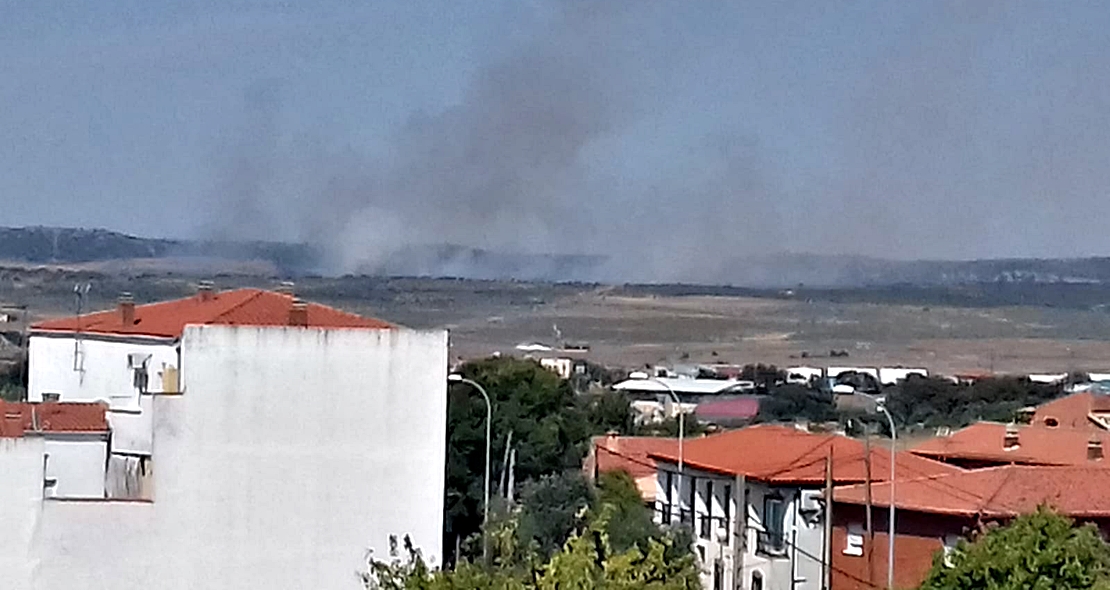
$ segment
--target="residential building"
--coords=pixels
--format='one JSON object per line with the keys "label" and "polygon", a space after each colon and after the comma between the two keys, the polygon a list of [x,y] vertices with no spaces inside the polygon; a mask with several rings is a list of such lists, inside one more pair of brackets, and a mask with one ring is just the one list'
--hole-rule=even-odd
{"label": "residential building", "polygon": [[[1110,469],[1086,466],[1055,467],[1009,465],[978,470],[947,473],[906,481],[899,477],[895,486],[895,588],[913,588],[919,586],[930,569],[936,553],[952,549],[960,539],[979,530],[984,524],[1007,521],[1021,514],[1033,511],[1040,505],[1049,505],[1061,513],[1077,520],[1096,523],[1105,535],[1110,532],[1110,497],[1104,491],[1110,487]],[[887,518],[890,502],[890,483],[837,487],[834,492],[832,544],[832,590],[868,590],[886,587],[889,542]],[[872,532],[866,529],[868,504],[871,508]]]}
{"label": "residential building", "polygon": [[659,377],[657,378],[632,378],[615,384],[611,387],[617,391],[622,391],[639,398],[657,398],[667,397],[671,391],[680,399],[686,402],[696,403],[705,397],[727,394],[739,394],[752,393],[756,387],[752,381],[742,380],[708,379],[681,377]]}
{"label": "residential building", "polygon": [[1103,464],[1103,449],[1110,449],[1110,431],[1073,428],[979,422],[950,434],[927,440],[909,451],[914,454],[970,469],[1012,464],[1025,465],[1084,465]]}
{"label": "residential building", "polygon": [[[785,590],[816,590],[824,588],[830,547],[827,536],[824,500],[826,485],[888,480],[891,458],[888,450],[877,446],[869,449],[863,442],[836,434],[813,434],[791,426],[761,425],[685,441],[680,471],[678,451],[650,453],[650,457],[656,460],[659,495],[655,507],[660,522],[690,525],[695,535],[695,548],[702,565],[702,583],[706,589]],[[960,471],[955,467],[900,451],[895,458],[899,480]]]}
{"label": "residential building", "polygon": [[622,436],[612,433],[592,438],[589,453],[583,463],[583,470],[588,480],[595,481],[600,474],[615,471],[625,471],[633,478],[646,504],[654,507],[658,494],[655,461],[649,456],[653,453],[663,453],[675,451],[679,442],[673,438]]}
{"label": "residential building", "polygon": [[[38,404],[6,402],[0,399],[0,438],[9,444],[34,448],[35,469],[41,476],[37,483],[43,497],[63,497],[75,499],[100,499],[104,497],[106,469],[108,460],[109,427],[105,414],[107,409],[101,404],[73,403],[52,403]],[[17,488],[5,488],[0,479],[0,495]],[[15,451],[9,446],[0,451],[0,456]],[[19,442],[12,439],[28,439]]]}
{"label": "residential building", "polygon": [[2,521],[23,523],[0,536],[0,560],[14,555],[35,566],[5,572],[5,588],[166,588],[359,588],[355,572],[365,566],[366,551],[387,552],[391,535],[408,536],[434,564],[441,551],[446,434],[447,333],[443,331],[416,331],[299,300],[290,294],[247,289],[218,293],[206,288],[188,299],[138,306],[125,297],[114,310],[35,324],[30,335],[29,399],[39,408],[76,402],[105,408],[110,432],[105,459],[95,461],[104,472],[100,494],[71,493],[67,473],[58,474],[56,494],[47,495],[48,451],[21,445],[17,452],[0,453],[0,489],[17,497]]}
{"label": "residential building", "polygon": [[1089,390],[1071,394],[1038,406],[1034,411],[1031,424],[1050,428],[1059,427],[1077,429],[1089,429],[1101,431],[1110,431],[1110,396],[1094,390]]}

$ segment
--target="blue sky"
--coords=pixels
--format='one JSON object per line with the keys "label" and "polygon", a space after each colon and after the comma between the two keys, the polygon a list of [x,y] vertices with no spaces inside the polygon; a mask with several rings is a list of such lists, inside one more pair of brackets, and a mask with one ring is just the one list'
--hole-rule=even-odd
{"label": "blue sky", "polygon": [[1108,254],[1110,247],[1108,192],[1110,149],[1110,5],[1098,2],[830,2],[720,3],[545,0],[386,2],[85,2],[0,0],[0,193],[5,223],[98,226],[148,235],[298,239],[326,242],[349,267],[404,244],[451,242],[512,250],[597,252],[623,256],[662,275],[708,258],[790,251],[943,258]]}

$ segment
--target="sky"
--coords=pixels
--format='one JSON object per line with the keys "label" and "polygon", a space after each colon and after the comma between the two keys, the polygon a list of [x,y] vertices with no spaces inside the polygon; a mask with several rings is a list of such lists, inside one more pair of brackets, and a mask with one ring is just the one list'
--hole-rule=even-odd
{"label": "sky", "polygon": [[1110,255],[1110,6],[1104,2],[965,1],[719,2],[588,0],[383,1],[38,1],[0,0],[0,199],[4,224],[100,227],[154,237],[298,240],[322,245],[336,270],[369,269],[400,247],[446,243],[511,252],[600,254],[637,277],[670,279],[710,272],[732,259],[783,253],[850,254],[901,259],[952,259]]}

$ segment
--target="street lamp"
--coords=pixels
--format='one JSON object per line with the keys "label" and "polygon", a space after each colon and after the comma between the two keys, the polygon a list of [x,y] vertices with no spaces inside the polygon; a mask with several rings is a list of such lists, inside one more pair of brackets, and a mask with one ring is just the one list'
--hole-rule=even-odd
{"label": "street lamp", "polygon": [[483,560],[488,562],[488,538],[487,529],[489,514],[490,479],[492,419],[492,407],[488,393],[480,384],[457,373],[448,374],[448,382],[467,384],[478,390],[482,396],[486,406],[486,430],[485,463],[483,497],[483,530],[482,534],[483,542]]}
{"label": "street lamp", "polygon": [[888,590],[894,590],[894,563],[895,541],[895,468],[896,462],[895,458],[897,437],[895,425],[892,416],[886,407],[885,397],[875,396],[858,392],[857,393],[875,402],[878,411],[885,415],[888,421],[892,440],[890,454],[890,490],[888,536],[888,561],[887,584]]}
{"label": "street lamp", "polygon": [[649,377],[644,380],[656,383],[665,388],[676,405],[678,412],[678,423],[679,427],[678,440],[678,471],[681,478],[683,472],[684,462],[684,411],[680,400],[671,386],[657,378]]}

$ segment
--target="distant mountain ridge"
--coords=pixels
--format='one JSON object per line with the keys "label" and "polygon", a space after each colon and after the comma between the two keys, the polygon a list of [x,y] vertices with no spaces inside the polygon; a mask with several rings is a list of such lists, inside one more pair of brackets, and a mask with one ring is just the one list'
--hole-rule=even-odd
{"label": "distant mountain ridge", "polygon": [[[778,254],[759,257],[735,257],[721,262],[716,271],[702,271],[705,276],[683,277],[682,281],[694,284],[789,288],[802,284],[812,287],[860,287],[897,285],[942,286],[993,283],[1110,285],[1110,257],[1062,259],[1008,259],[957,261],[900,261],[845,255]],[[256,241],[184,240],[139,237],[109,230],[53,227],[0,227],[0,259],[41,264],[74,264],[139,259],[205,258],[232,261],[264,261],[285,275],[330,274],[326,250],[310,244]],[[593,282],[657,282],[622,269],[606,256],[508,253],[446,244],[405,246],[358,270],[361,274],[380,275]]]}

